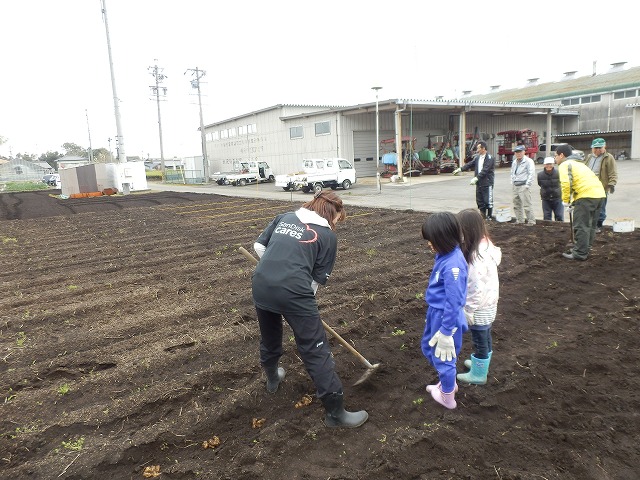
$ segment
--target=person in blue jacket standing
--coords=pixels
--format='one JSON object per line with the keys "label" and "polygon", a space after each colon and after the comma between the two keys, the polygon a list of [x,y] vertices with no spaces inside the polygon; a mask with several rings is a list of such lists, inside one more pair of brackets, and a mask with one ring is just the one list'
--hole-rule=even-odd
{"label": "person in blue jacket standing", "polygon": [[425,295],[427,306],[426,322],[421,344],[422,352],[437,371],[439,378],[439,383],[425,387],[434,400],[449,409],[456,408],[455,394],[457,390],[456,375],[456,358],[462,346],[462,336],[468,329],[463,309],[467,294],[467,264],[460,247],[462,240],[461,228],[455,215],[449,212],[441,212],[429,215],[422,226],[422,236],[436,254],[435,261],[429,280]]}

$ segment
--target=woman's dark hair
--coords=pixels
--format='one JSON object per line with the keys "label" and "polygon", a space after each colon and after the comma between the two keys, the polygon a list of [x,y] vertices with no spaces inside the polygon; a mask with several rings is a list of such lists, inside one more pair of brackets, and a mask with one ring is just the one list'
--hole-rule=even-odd
{"label": "woman's dark hair", "polygon": [[[314,211],[320,216],[327,220],[332,230],[335,230],[336,222],[343,221],[346,217],[346,213],[341,198],[336,194],[332,192],[324,192],[324,191],[315,195],[313,199],[302,206],[305,208]],[[336,215],[339,214],[340,215],[336,221]]]}
{"label": "woman's dark hair", "polygon": [[429,215],[423,224],[422,229],[422,237],[431,243],[436,252],[442,254],[447,254],[454,250],[456,246],[460,245],[462,239],[460,226],[455,215],[449,212],[437,212]]}
{"label": "woman's dark hair", "polygon": [[463,237],[461,249],[468,264],[472,263],[475,256],[478,252],[480,243],[484,237],[490,238],[484,219],[477,209],[470,208],[460,211],[457,215],[458,221],[460,225]]}

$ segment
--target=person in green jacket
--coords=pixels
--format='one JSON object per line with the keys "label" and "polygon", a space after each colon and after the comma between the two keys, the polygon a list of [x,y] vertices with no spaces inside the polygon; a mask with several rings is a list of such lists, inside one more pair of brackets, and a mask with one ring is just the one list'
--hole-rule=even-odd
{"label": "person in green jacket", "polygon": [[611,154],[606,151],[606,141],[602,138],[595,138],[591,145],[592,153],[587,156],[584,163],[594,172],[601,182],[605,190],[605,198],[599,216],[596,229],[596,233],[601,233],[603,225],[606,218],[606,207],[609,194],[613,194],[617,183],[617,166],[615,158]]}
{"label": "person in green jacket", "polygon": [[559,146],[556,151],[555,158],[558,168],[562,193],[562,200],[566,211],[573,216],[574,243],[571,251],[562,254],[564,258],[575,260],[587,260],[594,238],[601,207],[606,196],[604,188],[595,173],[586,165],[581,160],[577,155],[573,155],[572,147],[567,144]]}

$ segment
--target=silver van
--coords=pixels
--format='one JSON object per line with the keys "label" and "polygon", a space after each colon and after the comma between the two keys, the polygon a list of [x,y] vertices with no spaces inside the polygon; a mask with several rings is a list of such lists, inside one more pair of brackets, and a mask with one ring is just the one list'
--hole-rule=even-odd
{"label": "silver van", "polygon": [[[538,148],[538,153],[536,157],[536,163],[543,164],[546,153],[546,144],[540,144]],[[582,161],[585,157],[583,150],[578,150],[572,147],[571,147],[574,155],[579,155]],[[551,143],[551,157],[554,153],[556,151],[557,147],[561,145],[565,145],[567,143]]]}

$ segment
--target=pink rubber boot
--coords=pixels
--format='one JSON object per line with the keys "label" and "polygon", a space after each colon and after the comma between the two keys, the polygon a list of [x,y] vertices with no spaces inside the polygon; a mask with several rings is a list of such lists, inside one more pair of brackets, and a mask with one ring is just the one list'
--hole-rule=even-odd
{"label": "pink rubber boot", "polygon": [[455,398],[455,394],[458,390],[458,385],[456,383],[453,391],[448,393],[443,392],[441,388],[441,381],[436,385],[427,385],[426,389],[431,395],[434,400],[446,408],[451,409],[455,409],[457,405]]}

